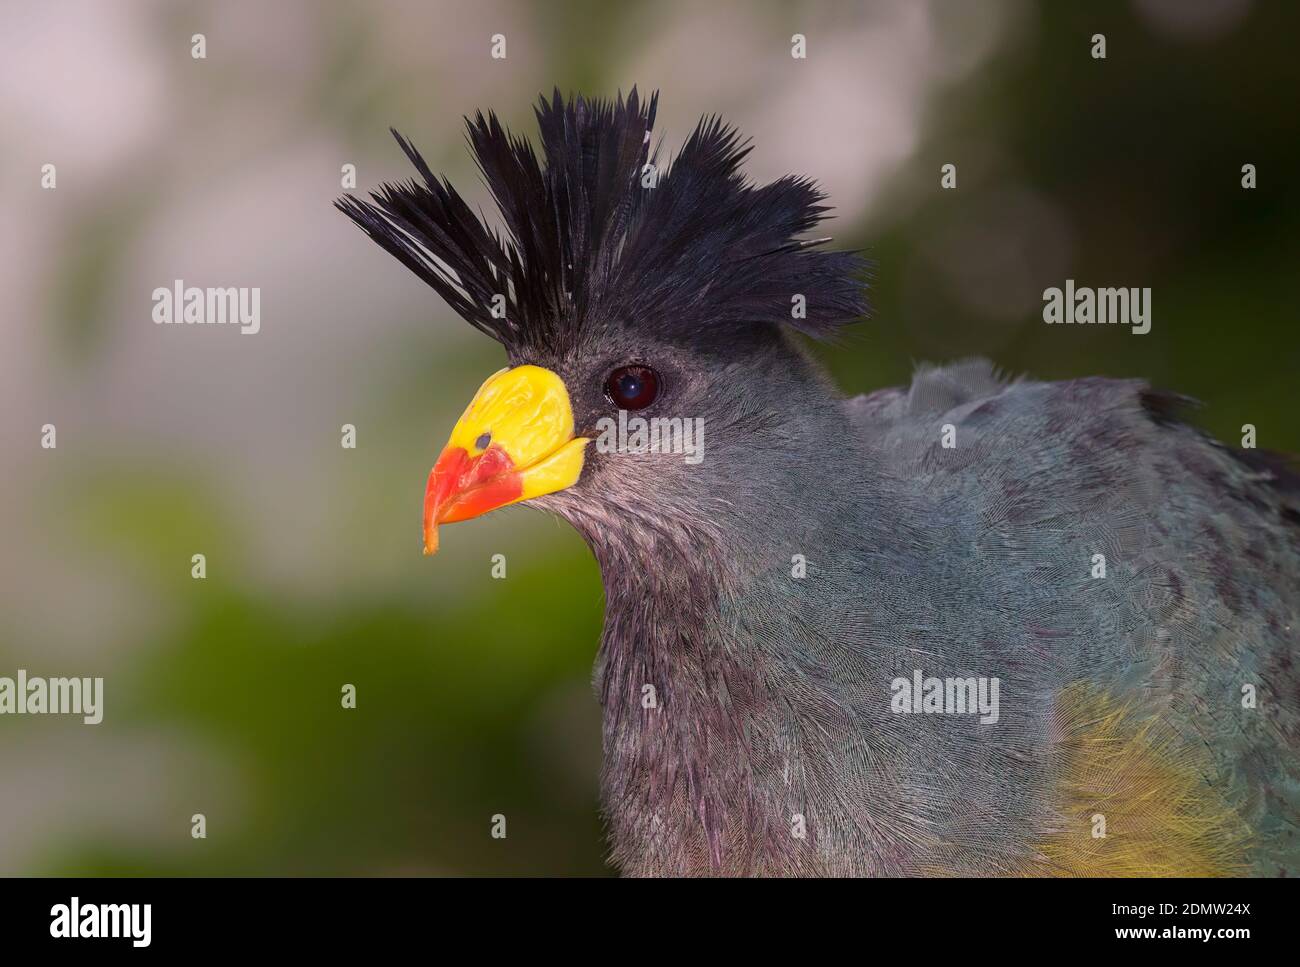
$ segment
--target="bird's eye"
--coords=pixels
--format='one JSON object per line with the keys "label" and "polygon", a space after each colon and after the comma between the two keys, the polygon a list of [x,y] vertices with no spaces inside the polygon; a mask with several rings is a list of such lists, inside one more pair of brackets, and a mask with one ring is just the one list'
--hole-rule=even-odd
{"label": "bird's eye", "polygon": [[660,383],[657,373],[649,367],[640,365],[622,366],[610,373],[605,385],[606,394],[610,401],[623,410],[638,410],[646,407],[653,403],[659,393]]}

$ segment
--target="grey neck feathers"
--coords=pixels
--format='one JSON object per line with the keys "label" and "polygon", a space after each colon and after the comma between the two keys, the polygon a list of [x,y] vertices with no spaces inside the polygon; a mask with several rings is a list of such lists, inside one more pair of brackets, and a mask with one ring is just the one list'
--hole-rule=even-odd
{"label": "grey neck feathers", "polygon": [[[610,510],[596,514],[569,507],[565,515],[584,535],[600,565],[605,592],[605,625],[594,678],[604,717],[604,801],[617,853],[622,843],[629,851],[619,864],[635,870],[637,849],[658,852],[658,861],[718,869],[726,856],[797,849],[771,800],[780,794],[782,752],[778,747],[783,716],[806,713],[789,707],[792,695],[819,706],[823,699],[814,680],[791,689],[791,670],[819,667],[827,631],[809,624],[818,611],[807,596],[821,594],[815,581],[800,581],[791,574],[800,555],[813,567],[856,572],[889,563],[840,559],[847,549],[891,544],[872,535],[909,526],[874,510],[896,496],[856,437],[837,400],[812,385],[806,399],[787,400],[799,428],[775,424],[769,437],[745,440],[745,453],[719,454],[727,499],[722,510],[657,519],[640,507],[623,507],[616,525]],[[736,835],[749,845],[736,851]]]}

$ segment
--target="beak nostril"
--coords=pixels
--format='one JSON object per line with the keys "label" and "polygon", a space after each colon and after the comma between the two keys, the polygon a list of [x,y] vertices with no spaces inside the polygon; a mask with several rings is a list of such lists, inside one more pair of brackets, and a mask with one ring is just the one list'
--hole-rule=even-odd
{"label": "beak nostril", "polygon": [[475,447],[479,450],[486,450],[491,441],[491,432],[483,432],[475,441]]}

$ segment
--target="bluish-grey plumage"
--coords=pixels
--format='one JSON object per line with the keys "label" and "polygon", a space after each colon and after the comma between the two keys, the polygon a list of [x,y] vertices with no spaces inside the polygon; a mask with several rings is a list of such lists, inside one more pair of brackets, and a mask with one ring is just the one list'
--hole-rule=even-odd
{"label": "bluish-grey plumage", "polygon": [[[652,365],[664,378],[664,397],[642,415],[703,419],[705,459],[696,466],[671,453],[592,453],[577,485],[534,501],[569,520],[586,538],[601,566],[607,608],[595,679],[604,717],[603,799],[615,864],[628,874],[852,874],[1185,871],[1284,873],[1296,869],[1300,680],[1294,665],[1300,586],[1300,512],[1292,482],[1266,458],[1230,451],[1178,420],[1176,400],[1136,381],[1004,382],[982,361],[919,371],[910,386],[845,400],[780,324],[791,294],[810,290],[815,333],[851,318],[858,263],[800,249],[797,236],[820,219],[819,194],[804,180],[753,190],[738,181],[735,135],[705,124],[687,155],[693,213],[669,196],[639,196],[644,157],[624,148],[649,130],[644,110],[555,100],[542,115],[547,166],[480,120],[475,150],[525,159],[513,176],[484,163],[514,241],[491,240],[465,225],[450,188],[422,168],[428,188],[386,188],[375,206],[347,202],[346,212],[440,291],[450,284],[419,251],[421,245],[465,271],[457,309],[502,341],[512,364],[534,363],[560,375],[572,399],[576,433],[589,436],[611,408],[601,389],[609,368],[631,361]],[[900,714],[891,706],[891,682],[914,675],[1000,680],[997,723],[968,714]],[[567,197],[596,170],[602,187],[552,221],[520,221],[518,210]],[[472,301],[507,275],[514,281],[510,318],[489,324]],[[750,297],[724,283],[758,252],[771,263],[771,282]],[[562,223],[602,242],[547,241],[537,226]],[[1089,833],[1097,815],[1111,819],[1104,841]],[[589,252],[592,266],[566,266],[574,251]],[[673,313],[657,312],[649,295],[658,292]]]}
{"label": "bluish-grey plumage", "polygon": [[[571,490],[542,500],[577,524],[601,561],[608,606],[597,679],[606,719],[605,795],[619,867],[640,873],[1008,873],[1037,871],[1036,847],[1068,822],[1056,809],[1066,772],[1054,704],[1069,685],[1086,680],[1175,741],[1206,751],[1205,794],[1223,798],[1253,833],[1240,858],[1253,873],[1283,873],[1296,864],[1298,681],[1293,665],[1300,557],[1295,503],[1282,484],[1168,415],[1140,382],[1096,379],[1003,385],[982,362],[920,372],[912,386],[840,403],[799,353],[769,348],[785,375],[769,398],[707,412],[716,448],[696,479],[657,472],[658,487],[623,466],[598,499]],[[961,715],[900,715],[890,712],[890,681],[919,669],[929,675],[999,677],[1002,715],[992,728]],[[644,685],[656,688],[660,709],[643,709]],[[807,578],[791,577],[791,559],[807,556]],[[1242,685],[1258,690],[1257,707],[1242,708]],[[956,429],[956,448],[941,446],[944,423]],[[1106,555],[1106,578],[1093,578],[1097,553]],[[806,819],[806,840],[790,833],[796,816]]]}

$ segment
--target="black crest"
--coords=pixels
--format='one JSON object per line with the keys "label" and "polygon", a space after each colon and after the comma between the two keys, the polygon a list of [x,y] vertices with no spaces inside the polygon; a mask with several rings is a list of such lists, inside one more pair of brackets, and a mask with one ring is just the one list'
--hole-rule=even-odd
{"label": "black crest", "polygon": [[[830,239],[799,240],[825,217],[824,194],[807,178],[787,176],[761,187],[750,184],[739,169],[751,146],[717,117],[703,117],[671,165],[661,171],[651,141],[658,93],[642,103],[634,87],[626,100],[541,98],[536,109],[543,159],[526,139],[509,134],[493,113],[466,119],[470,147],[505,224],[500,233],[479,219],[445,178],[437,178],[411,142],[392,132],[422,179],[382,185],[369,203],[346,195],[335,203],[371,237],[437,291],[464,319],[514,350],[576,344],[584,332],[613,320],[668,334],[725,336],[730,327],[785,323],[819,337],[865,314],[864,260],[852,252],[823,252],[814,247]],[[802,318],[792,311],[798,294],[807,301]],[[496,296],[504,297],[504,314],[492,312]]]}

